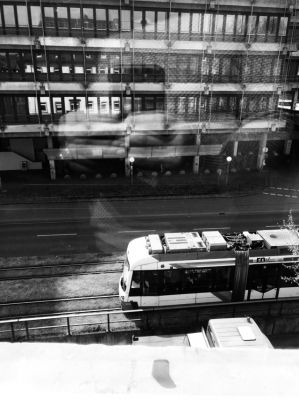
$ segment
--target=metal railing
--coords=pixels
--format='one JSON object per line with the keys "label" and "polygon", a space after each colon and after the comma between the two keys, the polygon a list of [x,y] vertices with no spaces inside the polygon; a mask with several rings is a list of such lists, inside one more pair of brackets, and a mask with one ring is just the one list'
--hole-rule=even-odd
{"label": "metal railing", "polygon": [[134,331],[151,332],[186,331],[199,328],[212,318],[246,316],[250,316],[257,319],[263,328],[263,324],[269,332],[265,334],[279,334],[284,325],[281,321],[299,318],[299,298],[288,298],[284,299],[258,300],[247,302],[200,304],[195,304],[184,306],[171,306],[160,308],[154,308],[120,311],[103,311],[76,313],[70,313],[33,317],[25,317],[0,320],[0,341],[31,341],[56,337],[74,336],[88,334],[97,334]]}

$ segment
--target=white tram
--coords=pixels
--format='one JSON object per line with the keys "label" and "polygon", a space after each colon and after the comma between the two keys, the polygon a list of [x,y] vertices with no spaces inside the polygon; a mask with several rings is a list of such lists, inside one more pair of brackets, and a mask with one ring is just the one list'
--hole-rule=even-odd
{"label": "white tram", "polygon": [[119,285],[119,294],[123,309],[143,307],[159,307],[184,304],[260,300],[299,296],[299,286],[291,278],[294,273],[293,265],[299,263],[299,255],[295,255],[291,249],[299,245],[299,237],[297,233],[286,229],[276,229],[272,230],[262,230],[252,233],[247,232],[227,234],[222,234],[218,231],[175,233],[153,234],[132,240],[128,245],[123,273]]}

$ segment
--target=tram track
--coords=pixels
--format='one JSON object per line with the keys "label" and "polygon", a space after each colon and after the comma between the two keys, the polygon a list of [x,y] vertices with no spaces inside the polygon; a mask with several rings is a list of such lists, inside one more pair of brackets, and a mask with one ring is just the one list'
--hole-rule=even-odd
{"label": "tram track", "polygon": [[[105,262],[82,263],[70,264],[61,264],[41,266],[28,266],[14,267],[0,268],[0,281],[19,280],[36,278],[45,278],[49,277],[53,278],[86,275],[110,274],[121,273],[123,263],[117,259]],[[110,266],[109,270],[106,266]]]}
{"label": "tram track", "polygon": [[[119,296],[116,294],[100,294],[102,295],[86,296],[79,296],[48,299],[42,299],[19,301],[4,302],[0,303],[0,320],[10,317],[34,317],[72,313],[81,313],[101,311],[105,311],[120,310]],[[36,310],[36,313],[31,311]]]}

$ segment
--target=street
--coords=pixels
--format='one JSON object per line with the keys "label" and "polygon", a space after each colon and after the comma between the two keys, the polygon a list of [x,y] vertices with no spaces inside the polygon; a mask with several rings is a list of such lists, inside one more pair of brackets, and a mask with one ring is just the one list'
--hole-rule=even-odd
{"label": "street", "polygon": [[6,205],[0,206],[0,253],[1,257],[66,254],[95,252],[105,255],[111,255],[124,251],[129,240],[135,237],[150,233],[160,232],[218,230],[225,232],[263,229],[279,227],[286,218],[291,208],[296,223],[296,216],[299,222],[299,212],[298,199],[274,196],[261,193],[257,195],[229,198],[185,198],[122,200],[105,199],[94,201],[84,201],[71,203]]}

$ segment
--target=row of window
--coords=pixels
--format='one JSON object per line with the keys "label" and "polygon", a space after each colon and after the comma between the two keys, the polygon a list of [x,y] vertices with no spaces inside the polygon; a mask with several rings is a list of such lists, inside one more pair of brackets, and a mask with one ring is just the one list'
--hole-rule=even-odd
{"label": "row of window", "polygon": [[[129,294],[132,296],[146,296],[169,295],[188,293],[198,293],[224,291],[229,291],[233,289],[234,270],[234,266],[226,266],[228,267],[183,269],[176,269],[153,271],[134,271]],[[293,286],[296,284],[286,281],[280,277],[294,276],[291,270],[287,269],[283,264],[275,264],[273,265],[266,265],[250,266],[248,276],[246,288],[250,291],[255,290],[264,293],[275,288]]]}
{"label": "row of window", "polygon": [[144,34],[154,37],[162,36],[167,34],[180,35],[184,38],[192,39],[192,34],[195,38],[216,35],[221,41],[225,36],[239,38],[249,36],[253,39],[275,41],[287,35],[288,17],[284,16],[270,15],[235,14],[231,13],[223,14],[222,13],[169,11],[163,10],[155,11],[133,10],[122,8],[83,6],[47,6],[31,5],[27,7],[27,2],[23,5],[4,4],[0,9],[0,26],[6,34],[16,33],[27,34],[29,28],[31,34],[59,35],[64,36],[81,36],[83,32],[87,36],[105,36],[118,33],[126,34],[136,33],[137,37]]}
{"label": "row of window", "polygon": [[[282,71],[283,60],[276,56],[231,56],[219,55],[215,56],[209,55],[183,55],[147,54],[137,53],[133,56],[115,53],[54,52],[50,51],[44,52],[36,51],[8,52],[0,51],[0,75],[3,79],[12,80],[33,80],[36,73],[36,80],[44,80],[48,78],[53,81],[86,79],[90,81],[132,81],[163,82],[167,80],[189,81],[200,81],[203,76],[214,76],[213,80],[221,81],[221,77],[233,77],[235,82],[244,79],[248,81],[270,81],[281,75]],[[290,74],[295,76],[298,68],[296,61],[286,63],[287,69],[283,72],[284,76]]]}
{"label": "row of window", "polygon": [[217,115],[234,118],[239,117],[241,112],[255,115],[277,110],[278,96],[268,95],[247,95],[243,96],[214,94],[209,97],[203,96],[173,96],[165,98],[160,95],[149,95],[123,96],[115,94],[108,96],[61,96],[57,95],[45,96],[4,96],[0,97],[0,112],[3,121],[8,123],[21,122],[32,122],[40,120],[47,121],[52,119],[57,121],[64,115],[70,112],[77,111],[80,118],[95,118],[98,116],[107,116],[116,117],[122,114],[127,114],[132,111],[136,113],[146,111],[156,111],[161,112],[166,111],[174,115],[178,115],[185,119],[198,120],[199,115],[201,119],[209,119],[213,120]]}

